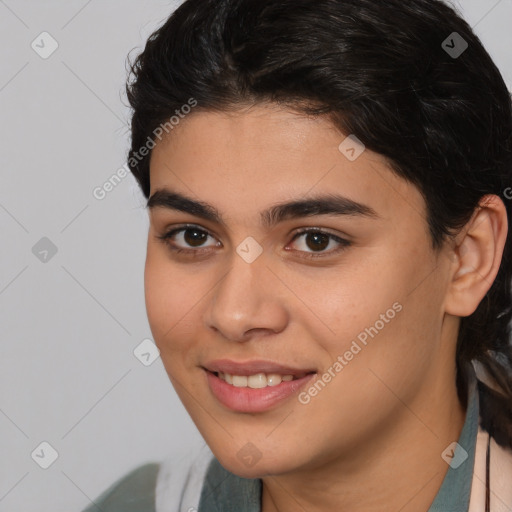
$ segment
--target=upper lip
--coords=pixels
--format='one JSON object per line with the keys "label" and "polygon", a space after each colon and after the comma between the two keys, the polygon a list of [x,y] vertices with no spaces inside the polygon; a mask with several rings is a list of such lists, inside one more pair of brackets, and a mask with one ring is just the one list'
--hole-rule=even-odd
{"label": "upper lip", "polygon": [[268,374],[273,373],[284,375],[301,375],[316,372],[314,368],[299,368],[275,363],[275,362],[264,360],[253,360],[242,362],[238,362],[233,360],[223,359],[219,359],[207,363],[202,367],[212,372],[218,372],[227,373],[233,375],[248,376],[260,373],[264,373]]}

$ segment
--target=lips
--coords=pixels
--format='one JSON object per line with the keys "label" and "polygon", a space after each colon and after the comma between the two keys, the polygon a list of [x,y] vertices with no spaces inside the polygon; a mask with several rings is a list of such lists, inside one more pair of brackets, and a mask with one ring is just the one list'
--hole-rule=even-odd
{"label": "lips", "polygon": [[212,361],[204,365],[205,369],[213,373],[225,373],[233,375],[248,376],[260,373],[270,374],[291,375],[298,378],[310,373],[315,373],[316,369],[306,367],[300,368],[279,364],[270,361],[260,360],[255,360],[244,362],[238,362],[231,360],[224,359]]}
{"label": "lips", "polygon": [[[276,407],[305,386],[316,374],[315,369],[294,367],[261,360],[255,360],[242,363],[229,360],[217,360],[206,364],[203,368],[206,374],[207,383],[212,394],[222,405],[233,411],[249,413],[260,413]],[[273,382],[250,384],[256,376],[260,379],[280,377]]]}

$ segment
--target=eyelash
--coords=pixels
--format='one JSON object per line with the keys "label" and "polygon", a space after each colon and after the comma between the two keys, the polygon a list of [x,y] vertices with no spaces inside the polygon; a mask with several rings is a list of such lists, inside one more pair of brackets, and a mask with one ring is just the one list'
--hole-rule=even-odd
{"label": "eyelash", "polygon": [[[350,246],[351,246],[351,242],[326,231],[324,231],[318,228],[310,227],[301,230],[294,235],[291,241],[292,242],[304,234],[314,233],[328,236],[333,240],[340,244],[340,247],[334,250],[320,253],[300,251],[295,251],[293,252],[303,253],[300,257],[307,259],[312,259],[324,257],[341,252]],[[161,240],[170,250],[177,254],[187,254],[197,258],[206,252],[209,252],[210,248],[186,249],[175,247],[170,241],[173,236],[178,233],[190,229],[195,229],[200,232],[213,237],[213,235],[206,230],[194,225],[185,225],[173,229],[162,235],[157,235],[157,239]]]}

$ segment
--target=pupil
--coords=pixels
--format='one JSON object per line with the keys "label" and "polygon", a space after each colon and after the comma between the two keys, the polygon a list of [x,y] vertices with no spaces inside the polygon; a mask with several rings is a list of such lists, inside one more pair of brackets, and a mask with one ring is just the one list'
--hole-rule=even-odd
{"label": "pupil", "polygon": [[[313,250],[317,249],[321,250],[328,246],[329,240],[329,236],[325,234],[321,233],[309,233],[306,237],[308,247]],[[308,243],[309,240],[314,240],[313,244]]]}
{"label": "pupil", "polygon": [[[207,234],[203,232],[196,229],[187,229],[184,233],[184,238],[186,242],[186,243],[192,246],[200,246],[207,236]],[[191,234],[192,232],[193,236],[187,236]]]}

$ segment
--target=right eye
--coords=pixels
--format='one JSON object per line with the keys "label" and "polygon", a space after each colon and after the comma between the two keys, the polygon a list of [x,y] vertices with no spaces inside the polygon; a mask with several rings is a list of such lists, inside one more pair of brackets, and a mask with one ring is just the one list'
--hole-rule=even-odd
{"label": "right eye", "polygon": [[[177,253],[186,253],[190,254],[195,253],[201,253],[208,252],[204,250],[205,246],[203,244],[209,237],[214,238],[209,232],[194,225],[185,225],[173,229],[167,232],[162,235],[158,235],[157,238],[167,245],[169,249]],[[214,244],[206,247],[212,247],[219,246],[220,242]],[[201,250],[191,249],[191,247],[197,247]]]}

